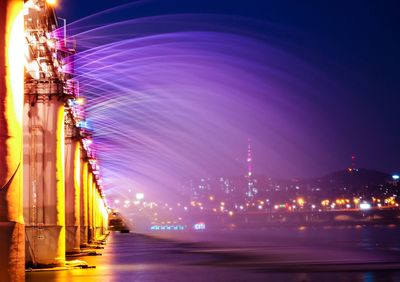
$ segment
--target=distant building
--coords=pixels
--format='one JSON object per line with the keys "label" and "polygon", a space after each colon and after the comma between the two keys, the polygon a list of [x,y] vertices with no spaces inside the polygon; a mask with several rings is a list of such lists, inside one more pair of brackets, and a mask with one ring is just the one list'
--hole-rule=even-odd
{"label": "distant building", "polygon": [[246,175],[247,181],[247,185],[245,195],[246,200],[252,200],[258,192],[258,190],[255,185],[257,181],[253,178],[253,157],[251,144],[249,138],[248,142],[247,155],[246,161],[247,165],[247,171]]}

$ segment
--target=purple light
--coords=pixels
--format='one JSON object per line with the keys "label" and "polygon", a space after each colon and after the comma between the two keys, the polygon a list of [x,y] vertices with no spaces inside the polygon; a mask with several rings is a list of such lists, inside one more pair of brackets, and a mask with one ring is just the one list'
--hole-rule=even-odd
{"label": "purple light", "polygon": [[[330,138],[331,132],[325,121],[326,110],[319,110],[319,96],[332,90],[331,84],[326,82],[321,74],[297,57],[269,42],[247,34],[224,23],[232,19],[203,16],[175,15],[137,19],[105,25],[89,30],[84,29],[99,18],[90,18],[69,25],[69,30],[76,38],[82,50],[74,57],[76,77],[80,82],[81,93],[86,99],[99,155],[102,161],[102,172],[109,191],[120,194],[125,187],[140,187],[148,197],[172,197],[182,179],[216,174],[220,175],[245,174],[251,176],[256,168],[267,174],[281,175],[288,173],[294,175],[311,171],[319,165],[318,160],[329,159],[330,151],[325,145]],[[250,137],[252,141],[248,146],[248,154],[246,160],[246,141]],[[211,22],[207,27],[203,22]]]}

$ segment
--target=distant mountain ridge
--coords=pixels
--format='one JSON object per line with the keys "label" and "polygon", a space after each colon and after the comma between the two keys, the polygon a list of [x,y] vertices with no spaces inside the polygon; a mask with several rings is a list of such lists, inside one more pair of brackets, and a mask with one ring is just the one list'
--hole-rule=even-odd
{"label": "distant mountain ridge", "polygon": [[365,185],[374,185],[383,184],[391,180],[391,175],[386,173],[374,170],[362,169],[352,169],[351,171],[347,170],[342,170],[334,172],[317,179],[315,180],[321,183],[334,183],[344,185],[346,184],[354,186]]}

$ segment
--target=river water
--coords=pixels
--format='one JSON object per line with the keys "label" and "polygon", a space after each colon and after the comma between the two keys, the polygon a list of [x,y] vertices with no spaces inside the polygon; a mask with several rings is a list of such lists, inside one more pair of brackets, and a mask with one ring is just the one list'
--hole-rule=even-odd
{"label": "river water", "polygon": [[306,227],[293,228],[289,227],[231,230],[208,230],[197,232],[179,232],[139,234],[130,233],[128,234],[112,233],[101,256],[79,257],[97,268],[80,269],[57,271],[48,271],[27,273],[27,281],[43,282],[50,281],[125,281],[264,281],[366,281],[400,281],[400,227],[393,225],[388,226]]}

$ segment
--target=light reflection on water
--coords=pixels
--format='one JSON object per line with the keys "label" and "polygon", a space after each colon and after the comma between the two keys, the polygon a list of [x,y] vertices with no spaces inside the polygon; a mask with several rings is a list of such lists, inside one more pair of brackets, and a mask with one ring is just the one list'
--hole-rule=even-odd
{"label": "light reflection on water", "polygon": [[233,230],[198,232],[182,232],[158,233],[164,239],[132,234],[112,234],[102,256],[81,258],[88,261],[90,265],[96,265],[95,269],[34,273],[28,273],[26,281],[59,281],[81,281],[85,282],[96,281],[215,281],[339,281],[400,281],[400,273],[398,265],[400,261],[400,244],[399,239],[400,227],[387,226],[314,228],[309,226],[296,228],[275,228],[252,230]]}

